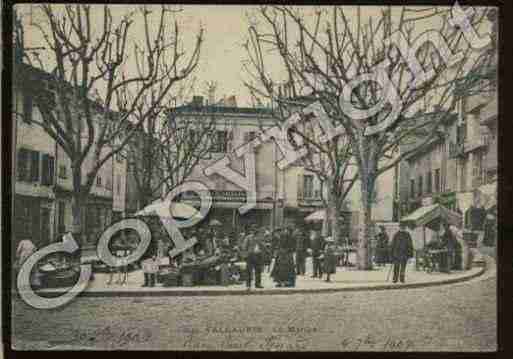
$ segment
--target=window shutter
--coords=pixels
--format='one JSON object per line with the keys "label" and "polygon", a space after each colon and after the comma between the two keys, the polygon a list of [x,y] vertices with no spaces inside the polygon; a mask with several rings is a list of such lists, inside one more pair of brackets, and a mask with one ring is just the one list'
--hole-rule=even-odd
{"label": "window shutter", "polygon": [[42,180],[41,178],[42,185],[49,185],[49,155],[47,154],[43,154],[42,157]]}
{"label": "window shutter", "polygon": [[27,178],[28,153],[26,149],[22,148],[18,150],[17,169],[18,175],[18,180],[23,181]]}
{"label": "window shutter", "polygon": [[37,182],[39,179],[39,152],[35,151],[31,151],[31,160],[30,173],[31,171],[30,180],[33,182]]}
{"label": "window shutter", "polygon": [[45,154],[42,158],[42,184],[45,185],[53,185],[54,181],[55,164],[55,160],[53,156]]}

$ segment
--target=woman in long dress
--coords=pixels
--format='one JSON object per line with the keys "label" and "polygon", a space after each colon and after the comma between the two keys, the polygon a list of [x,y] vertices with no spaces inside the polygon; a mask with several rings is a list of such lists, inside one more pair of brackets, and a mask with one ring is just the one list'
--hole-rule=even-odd
{"label": "woman in long dress", "polygon": [[279,238],[278,247],[274,268],[271,274],[278,287],[295,287],[296,274],[293,254],[295,250],[295,239],[290,235],[290,230],[286,230]]}
{"label": "woman in long dress", "polygon": [[325,239],[326,245],[324,252],[324,262],[323,260],[324,271],[327,275],[326,282],[331,282],[330,278],[331,274],[335,274],[336,272],[337,259],[335,255],[334,241],[333,241],[332,237],[329,237]]}

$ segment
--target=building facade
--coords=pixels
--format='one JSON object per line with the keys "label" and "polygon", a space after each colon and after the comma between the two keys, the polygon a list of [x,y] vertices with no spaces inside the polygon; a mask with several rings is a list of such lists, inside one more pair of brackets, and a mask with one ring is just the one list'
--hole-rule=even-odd
{"label": "building facade", "polygon": [[[257,202],[255,208],[242,215],[237,210],[246,203],[246,191],[218,174],[205,176],[204,169],[225,156],[230,156],[230,168],[244,175],[244,162],[242,158],[237,158],[231,151],[246,143],[277,123],[269,109],[263,108],[244,108],[235,106],[217,105],[203,105],[203,98],[197,97],[193,104],[175,108],[172,116],[183,121],[199,121],[214,120],[215,128],[212,134],[214,142],[208,159],[202,160],[194,169],[189,179],[202,182],[209,188],[213,199],[213,205],[206,220],[216,219],[236,230],[252,223],[261,226],[270,226],[296,223],[301,224],[307,215],[323,207],[322,200],[322,186],[317,177],[300,166],[292,165],[283,170],[279,170],[275,163],[283,157],[275,141],[269,140],[251,149],[255,152],[255,167]],[[197,205],[199,201],[192,195],[183,197],[184,201]]]}
{"label": "building facade", "polygon": [[[29,90],[23,84],[14,80],[13,93],[14,148],[15,152],[13,167],[16,174],[16,181],[14,189],[14,236],[16,241],[27,238],[32,240],[38,247],[46,245],[54,241],[57,235],[72,229],[73,218],[71,204],[72,183],[71,162],[68,156],[52,137],[37,123],[42,123],[42,115],[33,103]],[[84,231],[80,240],[85,245],[93,243],[113,219],[125,216],[126,176],[126,165],[123,159],[113,157],[106,162],[100,170],[86,202],[82,220]],[[48,94],[49,98],[55,98],[56,94],[52,91],[49,74],[22,64],[19,69],[28,71],[33,81],[37,81]],[[83,165],[84,174],[92,165],[93,147]]]}
{"label": "building facade", "polygon": [[397,217],[405,216],[426,203],[440,203],[448,208],[464,214],[473,202],[473,194],[484,186],[497,185],[497,114],[498,110],[496,98],[489,98],[485,96],[474,96],[460,102],[458,113],[451,116],[443,125],[444,136],[434,140],[399,164],[396,169],[396,191]]}

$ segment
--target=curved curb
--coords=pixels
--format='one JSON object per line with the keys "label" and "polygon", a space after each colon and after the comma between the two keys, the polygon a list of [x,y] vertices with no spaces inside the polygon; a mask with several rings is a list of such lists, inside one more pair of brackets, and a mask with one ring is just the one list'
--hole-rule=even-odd
{"label": "curved curb", "polygon": [[[387,284],[370,286],[366,285],[351,287],[327,288],[321,288],[301,289],[297,288],[281,289],[265,289],[259,290],[253,289],[249,291],[245,289],[229,290],[213,290],[209,289],[189,290],[169,290],[147,291],[84,291],[77,296],[82,297],[140,297],[179,296],[183,297],[204,296],[232,296],[255,295],[273,295],[296,294],[308,294],[323,293],[346,292],[388,290],[392,290],[413,289],[427,287],[446,285],[468,281],[482,275],[486,272],[488,263],[487,263],[475,273],[465,276],[430,282],[409,283],[401,284]],[[63,294],[66,292],[52,291],[53,295]]]}

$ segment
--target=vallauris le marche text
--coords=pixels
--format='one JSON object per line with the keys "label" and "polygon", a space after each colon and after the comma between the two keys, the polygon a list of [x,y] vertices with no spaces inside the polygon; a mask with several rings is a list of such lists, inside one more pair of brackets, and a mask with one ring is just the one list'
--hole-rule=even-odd
{"label": "vallauris le marche text", "polygon": [[340,5],[307,6],[273,5],[18,4],[8,9],[12,15],[12,95],[11,228],[9,261],[11,322],[5,350],[305,351],[486,352],[497,351],[497,231],[498,22],[500,7],[451,3],[444,6]]}

